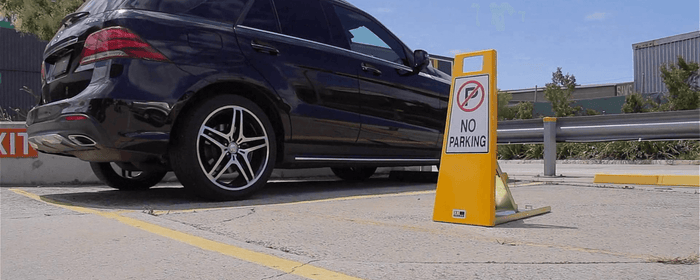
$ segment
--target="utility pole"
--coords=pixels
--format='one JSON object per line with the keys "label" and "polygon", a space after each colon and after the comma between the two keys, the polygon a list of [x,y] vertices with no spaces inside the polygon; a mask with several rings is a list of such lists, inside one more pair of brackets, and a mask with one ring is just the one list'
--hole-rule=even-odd
{"label": "utility pole", "polygon": [[538,87],[536,84],[535,88],[534,97],[534,102],[532,103],[536,103],[537,101],[537,97]]}

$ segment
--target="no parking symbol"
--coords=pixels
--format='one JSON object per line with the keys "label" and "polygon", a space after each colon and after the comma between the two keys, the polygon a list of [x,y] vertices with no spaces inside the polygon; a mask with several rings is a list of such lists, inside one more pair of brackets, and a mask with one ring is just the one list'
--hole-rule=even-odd
{"label": "no parking symbol", "polygon": [[466,112],[472,112],[478,109],[483,103],[488,92],[485,92],[484,86],[476,80],[469,80],[462,85],[458,91],[457,102],[460,109]]}
{"label": "no parking symbol", "polygon": [[452,104],[447,142],[446,153],[489,153],[490,110],[489,101],[490,92],[489,85],[489,75],[461,77],[455,80]]}

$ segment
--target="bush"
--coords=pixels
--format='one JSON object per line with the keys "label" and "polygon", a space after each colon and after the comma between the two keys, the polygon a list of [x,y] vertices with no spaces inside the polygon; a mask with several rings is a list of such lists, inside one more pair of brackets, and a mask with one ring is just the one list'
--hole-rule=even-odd
{"label": "bush", "polygon": [[658,104],[656,104],[653,100],[649,99],[645,99],[641,94],[635,92],[625,97],[625,102],[622,107],[622,113],[642,113],[649,112],[653,111],[658,108]]}
{"label": "bush", "polygon": [[515,107],[515,119],[533,119],[534,104],[531,102],[519,102]]}
{"label": "bush", "polygon": [[499,145],[498,148],[497,155],[498,159],[503,160],[533,159],[543,159],[544,150],[543,145],[539,144],[510,144],[508,145]]}
{"label": "bush", "polygon": [[499,90],[497,94],[498,99],[497,102],[498,120],[510,120],[515,118],[515,113],[513,109],[508,106],[510,101],[512,100],[512,94],[507,92],[503,92]]}
{"label": "bush", "polygon": [[692,87],[689,83],[692,76],[699,75],[698,70],[700,69],[700,65],[694,62],[688,63],[681,57],[679,55],[677,65],[662,65],[660,68],[662,78],[669,91],[669,101],[671,110],[691,110],[700,108],[700,92]]}
{"label": "bush", "polygon": [[[557,144],[557,159],[588,160],[700,160],[700,142],[691,140],[683,140],[679,141],[621,141],[594,143],[561,143]],[[498,158],[502,160],[515,159],[543,159],[543,145],[539,144],[511,144],[509,145],[499,145],[498,150]]]}

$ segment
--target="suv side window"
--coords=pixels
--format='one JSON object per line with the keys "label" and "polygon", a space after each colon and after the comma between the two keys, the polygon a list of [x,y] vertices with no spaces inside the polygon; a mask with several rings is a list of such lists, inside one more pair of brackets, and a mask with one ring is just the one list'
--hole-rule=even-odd
{"label": "suv side window", "polygon": [[347,39],[342,25],[336,14],[334,8],[336,6],[326,1],[322,1],[322,6],[329,24],[329,28],[331,33],[332,40],[332,45],[338,47],[345,49],[350,49],[349,41]]}
{"label": "suv side window", "polygon": [[319,0],[276,0],[275,4],[281,27],[284,34],[305,39],[327,44],[331,44],[331,39],[330,32],[327,21]]}
{"label": "suv side window", "polygon": [[405,54],[402,45],[386,30],[374,21],[363,15],[339,6],[335,6],[335,11],[343,27],[343,31],[347,38],[351,50],[393,62],[400,64],[405,65]]}
{"label": "suv side window", "polygon": [[272,5],[270,0],[255,0],[252,6],[246,15],[242,25],[263,30],[279,33],[279,25]]}

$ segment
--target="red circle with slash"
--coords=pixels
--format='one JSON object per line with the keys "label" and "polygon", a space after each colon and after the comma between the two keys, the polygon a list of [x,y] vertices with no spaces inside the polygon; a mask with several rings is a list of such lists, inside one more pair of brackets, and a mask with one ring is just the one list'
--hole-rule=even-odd
{"label": "red circle with slash", "polygon": [[[457,100],[456,100],[460,109],[465,112],[472,112],[478,109],[483,103],[485,99],[486,94],[483,86],[478,81],[472,80],[463,84],[458,91]],[[463,92],[466,86],[472,84],[473,84],[473,91],[469,92],[465,91]],[[478,103],[469,101],[476,97],[480,97]],[[482,96],[477,96],[480,92]],[[473,106],[469,106],[470,102],[472,105]],[[475,107],[473,104],[476,104]],[[466,98],[462,97],[466,96]]]}

